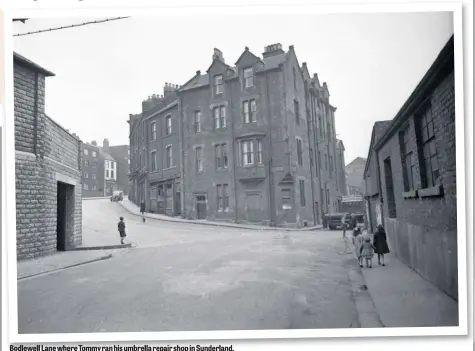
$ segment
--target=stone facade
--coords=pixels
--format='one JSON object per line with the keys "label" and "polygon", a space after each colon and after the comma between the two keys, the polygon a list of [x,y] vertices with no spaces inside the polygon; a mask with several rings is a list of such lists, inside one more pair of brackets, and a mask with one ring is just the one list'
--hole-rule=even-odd
{"label": "stone facade", "polygon": [[[453,36],[409,99],[390,125],[384,135],[373,148],[376,152],[379,169],[383,220],[393,252],[403,261],[436,286],[454,298],[458,299],[457,252],[457,206],[456,181],[454,61]],[[378,175],[371,173],[371,177]]]}
{"label": "stone facade", "polygon": [[[300,65],[292,45],[285,53],[280,44],[267,46],[261,59],[246,48],[233,68],[226,63],[221,52],[215,49],[211,64],[205,75],[199,71],[183,86],[165,85],[164,96],[153,96],[143,103],[142,114],[130,116],[131,164],[132,198],[137,204],[144,200],[149,210],[183,217],[284,226],[302,226],[320,223],[323,213],[335,210],[338,202],[338,168],[336,162],[336,134],[334,124],[334,107],[329,104],[329,95],[326,83],[321,86],[316,75],[311,77],[305,64]],[[173,151],[171,163],[166,161],[170,146]],[[161,202],[166,205],[157,206]]]}
{"label": "stone facade", "polygon": [[[14,82],[15,148],[17,255],[18,260],[51,254],[59,249],[65,250],[81,245],[82,238],[81,156],[81,143],[79,139],[57,124],[44,113],[45,93],[45,78],[55,75],[18,54],[14,54]],[[58,206],[58,201],[62,201],[65,206]],[[58,222],[58,211],[62,214]],[[58,224],[63,230],[57,231]]]}

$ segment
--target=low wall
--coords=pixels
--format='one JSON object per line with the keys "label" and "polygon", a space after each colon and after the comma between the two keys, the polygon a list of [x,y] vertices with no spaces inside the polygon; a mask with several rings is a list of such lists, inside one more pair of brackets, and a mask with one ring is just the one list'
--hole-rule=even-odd
{"label": "low wall", "polygon": [[391,251],[394,254],[402,261],[435,286],[456,300],[458,299],[457,231],[447,231],[443,228],[437,229],[414,225],[402,222],[385,216],[384,221]]}

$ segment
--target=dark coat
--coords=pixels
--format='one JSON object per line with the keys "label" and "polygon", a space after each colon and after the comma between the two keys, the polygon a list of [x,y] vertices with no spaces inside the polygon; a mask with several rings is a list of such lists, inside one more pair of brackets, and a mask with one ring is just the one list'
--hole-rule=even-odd
{"label": "dark coat", "polygon": [[145,212],[145,204],[143,201],[140,206],[140,212],[143,213]]}
{"label": "dark coat", "polygon": [[118,230],[120,234],[121,237],[125,237],[126,236],[125,229],[125,223],[123,221],[119,221],[118,224]]}
{"label": "dark coat", "polygon": [[385,254],[390,253],[389,247],[388,247],[386,234],[383,228],[375,232],[373,239],[373,244],[375,248],[375,252],[378,254]]}

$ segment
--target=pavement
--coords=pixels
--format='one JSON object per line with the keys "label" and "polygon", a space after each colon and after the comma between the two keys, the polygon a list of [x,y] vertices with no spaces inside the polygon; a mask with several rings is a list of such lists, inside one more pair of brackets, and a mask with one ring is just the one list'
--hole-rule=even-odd
{"label": "pavement", "polygon": [[[232,228],[247,229],[251,230],[286,231],[312,231],[316,230],[323,229],[323,225],[319,225],[302,228],[285,228],[281,227],[277,228],[273,227],[256,225],[250,225],[228,222],[221,222],[205,220],[191,220],[185,219],[178,217],[174,217],[158,214],[146,213],[143,215],[147,218],[160,220],[172,222],[203,225],[223,227]],[[117,203],[130,213],[139,216],[141,216],[138,206],[125,197],[122,201],[118,202]]]}
{"label": "pavement", "polygon": [[458,326],[458,303],[424,279],[414,271],[391,254],[387,254],[385,258],[385,266],[378,266],[376,256],[373,262],[373,268],[369,269],[363,267],[362,271],[367,287],[381,320],[386,327],[425,327],[448,326]]}
{"label": "pavement", "polygon": [[[60,270],[18,281],[18,315],[19,333],[53,333],[228,330],[354,328],[445,326],[457,325],[457,303],[434,287],[390,254],[386,258],[387,267],[373,265],[372,269],[360,269],[354,256],[351,242],[342,239],[340,231],[293,231],[276,229],[271,231],[256,229],[211,226],[198,230],[195,223],[164,221],[151,218],[144,224],[139,217],[107,199],[83,202],[83,225],[88,237],[96,242],[119,242],[116,226],[120,216],[124,216],[128,241],[133,244],[131,250],[75,251],[50,256]],[[68,264],[57,262],[87,261],[85,255],[80,259],[79,253],[98,259],[104,254],[113,256],[106,259],[65,269],[60,269]],[[25,267],[26,261],[17,265]]]}
{"label": "pavement", "polygon": [[95,262],[111,258],[113,253],[102,250],[98,251],[72,251],[62,252],[39,258],[21,261],[17,262],[17,279],[20,280],[37,276],[81,265]]}

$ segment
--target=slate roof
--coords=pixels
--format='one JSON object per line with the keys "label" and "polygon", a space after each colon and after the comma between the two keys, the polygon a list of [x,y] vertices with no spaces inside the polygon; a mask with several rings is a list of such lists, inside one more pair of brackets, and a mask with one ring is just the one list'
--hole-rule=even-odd
{"label": "slate roof", "polygon": [[369,166],[369,164],[371,157],[373,149],[373,147],[380,139],[385,133],[388,128],[391,124],[393,120],[387,120],[385,121],[378,121],[374,123],[368,153],[368,157],[367,157],[363,175],[363,178]]}
{"label": "slate roof", "polygon": [[[264,66],[255,72],[262,72],[278,68],[280,64],[282,64],[287,58],[287,53],[283,53],[285,54],[281,54],[260,59],[264,64]],[[185,84],[179,91],[184,91],[200,87],[204,87],[210,85],[210,79],[209,74],[200,74],[199,76],[197,75]],[[227,77],[232,79],[237,77],[237,67],[229,67],[229,69],[233,69],[234,73],[231,77]]]}

